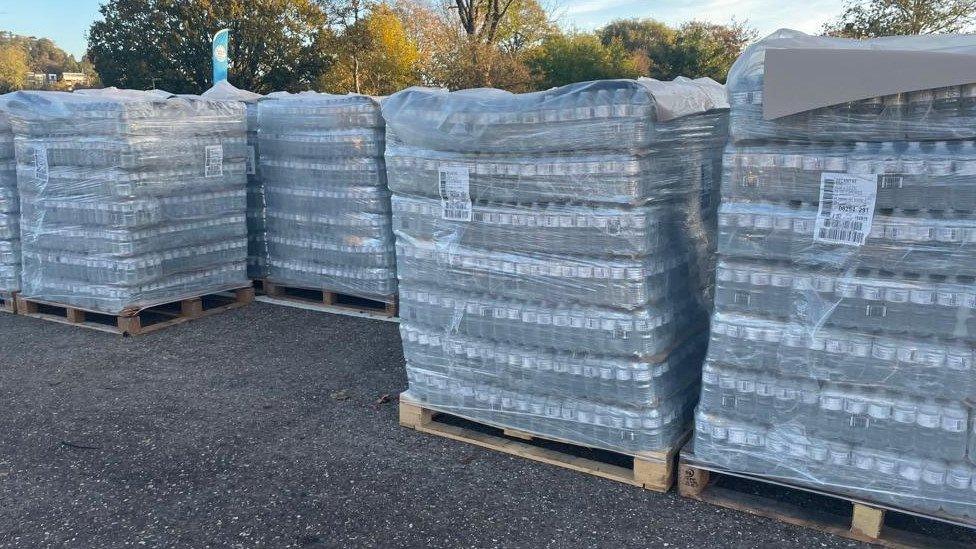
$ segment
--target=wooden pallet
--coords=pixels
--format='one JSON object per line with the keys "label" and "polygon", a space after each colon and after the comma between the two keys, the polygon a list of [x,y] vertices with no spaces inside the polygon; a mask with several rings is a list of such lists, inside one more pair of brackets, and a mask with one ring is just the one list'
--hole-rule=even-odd
{"label": "wooden pallet", "polygon": [[20,295],[16,297],[17,313],[26,316],[118,334],[125,336],[146,334],[157,330],[246,305],[254,300],[254,289],[250,286],[224,292],[202,295],[139,309],[125,310],[117,314],[111,314],[49,301],[26,298]]}
{"label": "wooden pallet", "polygon": [[367,299],[325,289],[303,287],[279,284],[265,279],[256,282],[256,286],[260,287],[264,294],[273,299],[275,303],[310,305],[319,310],[338,313],[351,312],[369,316],[376,316],[388,318],[395,318],[398,314],[398,301],[397,296],[391,296],[389,302]]}
{"label": "wooden pallet", "polygon": [[16,292],[0,292],[0,312],[12,313],[16,313]]}
{"label": "wooden pallet", "polygon": [[[667,492],[674,482],[677,451],[690,434],[685,434],[671,449],[653,452],[643,452],[636,454],[624,454],[585,447],[557,438],[537,436],[531,433],[469,421],[459,417],[432,409],[401,397],[399,404],[399,424],[415,430],[566,468],[660,492]],[[611,457],[611,460],[596,459],[601,456],[585,457],[579,454],[598,454]],[[608,462],[633,463],[628,466]],[[467,427],[458,423],[467,423],[473,427]]]}
{"label": "wooden pallet", "polygon": [[[806,527],[838,536],[885,547],[900,548],[932,547],[937,548],[972,547],[971,543],[958,543],[925,533],[914,532],[885,525],[887,511],[893,511],[901,515],[904,511],[843,496],[755,475],[734,473],[692,464],[692,456],[687,450],[682,452],[679,460],[677,485],[679,493],[684,497],[798,526]],[[945,518],[909,513],[914,516],[944,522]],[[797,491],[806,494],[799,504],[788,500],[798,495]],[[844,511],[829,511],[837,506]]]}

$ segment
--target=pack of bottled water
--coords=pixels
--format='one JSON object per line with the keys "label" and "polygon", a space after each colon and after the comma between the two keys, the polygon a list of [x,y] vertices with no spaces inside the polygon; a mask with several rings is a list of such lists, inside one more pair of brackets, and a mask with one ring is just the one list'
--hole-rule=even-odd
{"label": "pack of bottled water", "polygon": [[263,95],[237,88],[224,79],[200,95],[206,99],[217,101],[237,101],[245,104],[247,125],[247,153],[245,170],[247,177],[247,210],[246,214],[248,238],[247,276],[252,279],[261,279],[267,276],[267,251],[265,229],[265,205],[264,190],[259,171],[259,161],[257,102]]}
{"label": "pack of bottled water", "polygon": [[971,37],[907,38],[849,41],[781,31],[747,49],[730,71],[732,139],[724,154],[715,287],[715,306],[696,422],[694,459],[730,470],[766,476],[915,511],[976,520],[976,421],[971,404],[976,393],[976,149],[972,84],[902,93],[830,106],[770,120],[762,118],[764,52],[769,48],[868,48],[914,50],[944,49],[976,56],[976,39]]}
{"label": "pack of bottled water", "polygon": [[305,92],[300,94],[274,93],[258,103],[260,157],[258,162],[264,190],[267,278],[279,284],[326,290],[392,303],[397,293],[395,248],[391,222],[391,205],[384,161],[385,137],[384,123],[377,99],[361,95],[339,95]]}
{"label": "pack of bottled water", "polygon": [[641,79],[588,82],[519,96],[498,90],[448,91],[413,87],[388,97],[382,106],[386,125],[386,164],[391,192],[399,284],[401,331],[409,378],[408,398],[430,407],[494,426],[522,430],[553,439],[634,454],[670,447],[687,430],[695,401],[707,339],[705,328],[713,282],[718,181],[727,129],[727,104],[722,86],[708,79],[665,82]]}
{"label": "pack of bottled water", "polygon": [[110,89],[78,93],[48,92],[16,92],[7,101],[14,136],[23,254],[22,289],[24,296],[112,314],[245,285],[247,247],[245,169],[247,149],[244,105],[239,103],[210,101],[195,97],[177,97],[159,93]]}
{"label": "pack of bottled water", "polygon": [[4,101],[7,95],[2,95],[0,99],[0,293],[12,293],[20,290],[20,267],[21,261],[19,215],[19,201],[17,187],[16,162],[14,156],[14,138],[8,114],[4,111]]}

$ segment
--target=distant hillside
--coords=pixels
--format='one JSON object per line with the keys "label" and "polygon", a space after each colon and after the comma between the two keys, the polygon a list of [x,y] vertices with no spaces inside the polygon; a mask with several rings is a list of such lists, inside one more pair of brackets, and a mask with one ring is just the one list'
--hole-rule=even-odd
{"label": "distant hillside", "polygon": [[17,35],[7,31],[0,31],[0,48],[11,45],[19,46],[26,52],[29,71],[35,73],[60,75],[65,72],[74,73],[86,73],[92,81],[97,78],[93,65],[85,59],[78,60],[60,48],[51,39]]}

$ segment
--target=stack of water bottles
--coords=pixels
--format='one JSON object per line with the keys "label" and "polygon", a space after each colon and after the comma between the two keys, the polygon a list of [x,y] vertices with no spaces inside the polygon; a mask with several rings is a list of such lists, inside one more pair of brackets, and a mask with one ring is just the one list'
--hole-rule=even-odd
{"label": "stack of water bottles", "polygon": [[266,228],[269,281],[282,285],[324,290],[390,303],[396,299],[396,263],[390,215],[390,197],[383,158],[385,138],[384,124],[377,99],[357,94],[339,95],[305,92],[300,94],[275,93],[258,103],[260,156],[259,162],[266,202]]}
{"label": "stack of water bottles", "polygon": [[976,56],[976,39],[955,37],[844,41],[782,31],[747,49],[733,67],[728,82],[732,106],[732,141],[725,153],[719,225],[715,310],[696,423],[694,458],[733,471],[763,475],[919,512],[976,518],[976,450],[971,403],[976,395],[976,213],[976,107],[967,86],[918,91],[823,108],[778,119],[761,119],[764,52],[771,48],[862,48],[939,49],[951,45],[957,53]]}
{"label": "stack of water bottles", "polygon": [[14,139],[9,117],[4,109],[3,103],[6,96],[0,96],[0,294],[10,294],[20,289],[20,254],[19,203],[17,188],[16,162],[14,156]]}
{"label": "stack of water bottles", "polygon": [[220,101],[236,101],[243,102],[246,109],[247,131],[247,153],[245,170],[247,175],[247,212],[246,216],[248,235],[247,276],[252,279],[261,279],[267,277],[267,252],[265,224],[265,204],[264,191],[258,167],[259,149],[258,151],[257,101],[264,96],[253,92],[237,88],[224,79],[200,95],[206,99]]}
{"label": "stack of water bottles", "polygon": [[589,446],[630,453],[668,448],[687,430],[697,396],[710,288],[721,151],[727,132],[727,106],[723,87],[708,79],[661,82],[646,79],[586,82],[522,96],[485,88],[458,92],[413,87],[388,97],[382,109],[387,123],[387,168],[393,199],[400,295],[401,332],[410,385],[403,398],[480,422]]}
{"label": "stack of water bottles", "polygon": [[246,141],[244,105],[126,90],[104,90],[98,93],[16,92],[7,102],[13,128],[21,209],[23,260],[23,296],[112,314],[245,285],[246,238],[245,211],[245,180]]}

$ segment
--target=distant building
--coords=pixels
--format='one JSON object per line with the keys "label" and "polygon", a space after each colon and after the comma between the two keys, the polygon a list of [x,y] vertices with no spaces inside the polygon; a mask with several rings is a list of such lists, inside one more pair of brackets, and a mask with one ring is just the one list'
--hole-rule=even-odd
{"label": "distant building", "polygon": [[73,88],[79,85],[87,85],[89,82],[88,77],[85,73],[77,72],[65,72],[61,74],[61,81],[63,85],[69,88]]}
{"label": "distant building", "polygon": [[90,82],[87,74],[80,72],[64,72],[60,74],[54,73],[38,73],[30,72],[27,78],[27,87],[34,89],[65,89],[70,90],[82,86],[87,86]]}
{"label": "distant building", "polygon": [[30,72],[27,77],[28,87],[44,87],[53,85],[58,82],[58,75],[54,73],[38,73]]}

